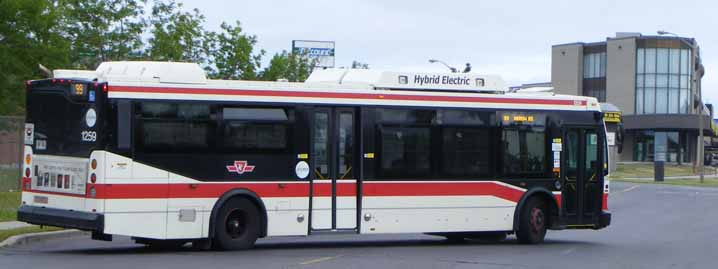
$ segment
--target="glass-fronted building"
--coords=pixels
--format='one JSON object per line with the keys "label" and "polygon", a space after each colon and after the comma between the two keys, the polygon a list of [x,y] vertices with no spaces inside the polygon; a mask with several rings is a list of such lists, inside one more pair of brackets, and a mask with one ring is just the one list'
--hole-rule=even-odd
{"label": "glass-fronted building", "polygon": [[649,162],[660,159],[670,162],[682,163],[691,162],[696,159],[700,121],[703,121],[703,135],[713,135],[710,118],[702,105],[697,105],[696,100],[701,100],[701,80],[704,70],[700,60],[700,49],[695,39],[675,36],[648,36],[635,33],[617,33],[616,37],[611,37],[602,42],[561,44],[552,47],[552,84],[556,93],[590,96],[596,97],[599,101],[613,104],[621,109],[624,129],[626,130],[623,152],[617,155],[619,161]]}

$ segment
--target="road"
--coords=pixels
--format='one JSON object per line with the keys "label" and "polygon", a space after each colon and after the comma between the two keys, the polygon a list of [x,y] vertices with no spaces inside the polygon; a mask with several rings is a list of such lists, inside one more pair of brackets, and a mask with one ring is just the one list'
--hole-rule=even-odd
{"label": "road", "polygon": [[718,189],[622,183],[613,183],[609,206],[613,213],[613,224],[606,229],[597,231],[585,230],[550,231],[543,245],[518,245],[512,236],[507,241],[496,243],[469,241],[462,243],[451,243],[438,237],[417,234],[403,235],[375,235],[367,236],[345,235],[311,237],[273,238],[260,240],[254,250],[227,252],[182,250],[168,251],[151,250],[132,243],[128,238],[117,238],[112,242],[93,241],[86,237],[44,241],[22,246],[0,249],[0,268],[103,268],[212,268],[470,268],[707,268],[716,268],[718,264],[714,255],[718,255]]}

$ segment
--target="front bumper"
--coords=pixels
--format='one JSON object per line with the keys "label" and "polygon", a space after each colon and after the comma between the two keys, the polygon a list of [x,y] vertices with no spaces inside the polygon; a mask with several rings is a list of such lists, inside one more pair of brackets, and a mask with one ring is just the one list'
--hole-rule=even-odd
{"label": "front bumper", "polygon": [[606,227],[610,225],[611,221],[611,213],[607,212],[603,212],[599,215],[598,226],[597,225],[596,229],[601,229]]}
{"label": "front bumper", "polygon": [[84,212],[60,209],[47,208],[34,206],[23,205],[18,209],[17,216],[17,220],[32,224],[52,226],[67,228],[71,228],[96,232],[102,233],[104,229],[104,215],[95,213]]}

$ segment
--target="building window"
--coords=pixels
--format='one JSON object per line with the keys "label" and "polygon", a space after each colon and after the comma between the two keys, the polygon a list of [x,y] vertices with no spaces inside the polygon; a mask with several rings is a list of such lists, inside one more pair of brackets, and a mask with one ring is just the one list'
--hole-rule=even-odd
{"label": "building window", "polygon": [[584,62],[583,77],[584,79],[591,78],[601,78],[606,76],[606,52],[601,52],[599,53],[594,53],[584,54],[583,64]]}
{"label": "building window", "polygon": [[[670,162],[685,163],[690,162],[690,155],[688,151],[688,133],[684,131],[664,132],[658,132],[650,130],[640,131],[635,133],[634,140],[634,161],[645,162],[653,162],[655,158],[655,151],[656,144],[665,145],[666,150],[665,155],[665,161]],[[656,141],[656,137],[667,140],[664,141]]]}
{"label": "building window", "polygon": [[690,68],[689,63],[690,49],[666,48],[637,48],[636,67],[636,114],[671,114],[688,113],[690,89]]}

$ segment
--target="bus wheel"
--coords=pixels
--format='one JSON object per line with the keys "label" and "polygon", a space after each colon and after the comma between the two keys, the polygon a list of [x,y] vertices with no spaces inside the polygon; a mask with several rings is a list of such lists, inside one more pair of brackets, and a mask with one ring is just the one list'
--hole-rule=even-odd
{"label": "bus wheel", "polygon": [[215,238],[216,248],[226,250],[238,250],[252,248],[258,237],[260,228],[260,220],[258,210],[254,204],[245,198],[233,198],[228,201],[222,206],[217,215],[215,222]]}
{"label": "bus wheel", "polygon": [[519,242],[525,244],[534,244],[542,242],[545,237],[547,229],[547,219],[548,217],[545,205],[540,197],[531,197],[522,209],[519,221],[519,228],[516,235]]}

